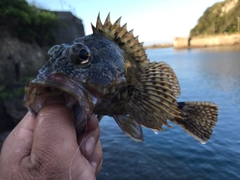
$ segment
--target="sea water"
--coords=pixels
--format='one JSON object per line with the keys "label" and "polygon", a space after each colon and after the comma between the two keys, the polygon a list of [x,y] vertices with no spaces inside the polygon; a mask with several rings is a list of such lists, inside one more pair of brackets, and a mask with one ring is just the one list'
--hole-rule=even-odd
{"label": "sea water", "polygon": [[101,170],[97,177],[98,180],[119,180],[137,180],[146,179],[162,180],[169,179],[173,180],[177,179],[186,180],[184,179],[229,180],[240,179],[240,48],[236,47],[216,47],[211,48],[184,50],[175,50],[172,48],[147,50],[148,57],[152,61],[164,61],[172,67],[176,74],[180,83],[181,89],[181,95],[178,100],[181,101],[210,101],[219,104],[219,117],[211,139],[204,145],[195,140],[179,127],[170,122],[172,128],[164,127],[165,132],[161,131],[156,135],[152,130],[143,128],[144,142],[140,143],[136,142],[124,135],[112,117],[104,117],[100,124],[101,130],[101,141],[103,149],[103,165]]}

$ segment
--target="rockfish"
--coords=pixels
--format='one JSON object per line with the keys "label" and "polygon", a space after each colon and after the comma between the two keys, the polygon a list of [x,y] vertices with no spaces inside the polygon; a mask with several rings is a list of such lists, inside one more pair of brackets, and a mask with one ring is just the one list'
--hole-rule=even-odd
{"label": "rockfish", "polygon": [[39,71],[37,77],[28,84],[25,89],[25,106],[36,116],[41,109],[46,99],[50,96],[63,96],[67,107],[73,110],[75,115],[75,123],[76,131],[80,132],[85,126],[89,116],[93,113],[97,115],[99,120],[105,115],[113,117],[124,133],[136,141],[143,141],[142,125],[155,131],[163,130],[162,125],[170,126],[166,120],[169,120],[183,128],[186,132],[202,143],[204,143],[211,137],[213,128],[216,124],[218,115],[218,105],[208,102],[177,102],[180,92],[180,86],[177,78],[174,72],[170,66],[164,62],[150,62],[143,47],[143,43],[139,43],[138,36],[133,36],[133,30],[128,31],[125,23],[122,27],[120,24],[120,18],[112,25],[109,14],[104,23],[102,23],[98,14],[96,26],[92,26],[93,34],[74,40],[72,44],[63,44],[53,46],[48,52],[50,58],[46,63]]}

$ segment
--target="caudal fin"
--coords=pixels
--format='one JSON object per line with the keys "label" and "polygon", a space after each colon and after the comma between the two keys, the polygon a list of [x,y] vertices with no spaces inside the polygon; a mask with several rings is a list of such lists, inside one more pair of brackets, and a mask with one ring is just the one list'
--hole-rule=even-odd
{"label": "caudal fin", "polygon": [[218,116],[218,107],[216,104],[207,102],[180,102],[179,101],[178,106],[181,112],[183,119],[178,118],[174,118],[173,122],[180,126],[189,134],[194,138],[204,144],[205,144],[210,137],[211,137],[213,129],[216,124]]}

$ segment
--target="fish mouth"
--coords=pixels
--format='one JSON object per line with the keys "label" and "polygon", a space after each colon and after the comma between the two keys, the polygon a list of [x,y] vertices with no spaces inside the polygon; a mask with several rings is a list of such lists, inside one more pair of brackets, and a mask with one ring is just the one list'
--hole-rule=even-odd
{"label": "fish mouth", "polygon": [[56,74],[52,74],[46,77],[40,78],[38,77],[30,82],[25,88],[24,104],[35,117],[36,117],[39,112],[43,108],[46,101],[49,97],[59,97],[63,98],[65,102],[65,106],[73,111],[75,116],[75,121],[74,121],[77,132],[81,132],[85,126],[89,117],[92,113],[97,100],[94,96],[87,91],[79,82],[70,78],[62,74],[58,73]]}

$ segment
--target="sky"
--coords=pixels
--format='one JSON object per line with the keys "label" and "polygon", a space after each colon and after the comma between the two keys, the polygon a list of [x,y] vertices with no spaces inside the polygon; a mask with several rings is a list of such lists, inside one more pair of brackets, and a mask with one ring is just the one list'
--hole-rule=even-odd
{"label": "sky", "polygon": [[190,30],[196,25],[198,20],[203,14],[206,9],[217,2],[221,2],[224,0],[123,0],[119,1],[109,0],[26,0],[30,3],[34,3],[36,6],[50,10],[59,11],[70,11],[79,18],[82,19],[86,35],[92,34],[91,23],[95,24],[99,11],[103,23],[109,12],[113,24],[121,16],[121,25],[127,23],[127,30],[135,29],[133,30],[135,36],[139,35],[139,41],[144,43],[144,45],[160,44],[165,43],[172,43],[175,37],[188,37]]}

